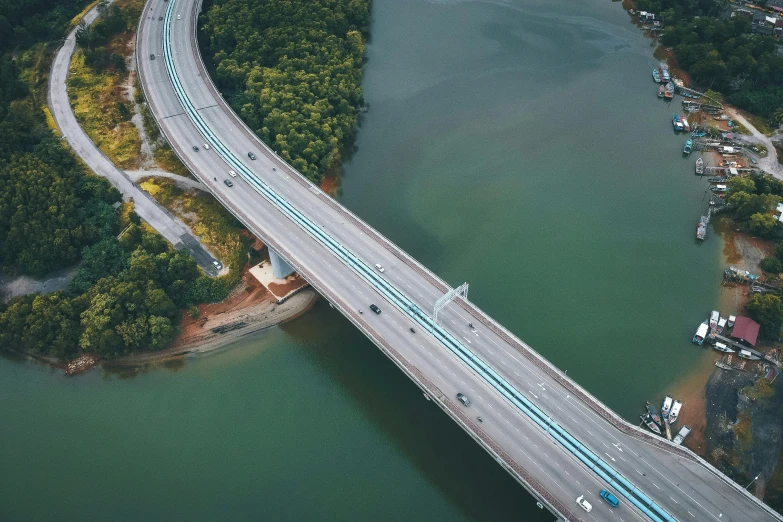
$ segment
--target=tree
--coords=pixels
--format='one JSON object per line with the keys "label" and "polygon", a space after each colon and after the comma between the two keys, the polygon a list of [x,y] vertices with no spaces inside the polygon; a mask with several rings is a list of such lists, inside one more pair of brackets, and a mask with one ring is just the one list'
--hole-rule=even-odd
{"label": "tree", "polygon": [[765,258],[760,262],[760,266],[764,272],[772,274],[778,274],[783,271],[783,262],[774,257],[772,258]]}
{"label": "tree", "polygon": [[756,194],[756,185],[752,178],[743,176],[738,176],[730,179],[727,183],[728,188],[731,193],[740,192],[744,192],[750,194]]}
{"label": "tree", "polygon": [[759,323],[760,327],[760,336],[766,339],[776,339],[780,336],[781,325],[783,325],[783,310],[779,297],[771,294],[752,294],[748,299],[745,306],[745,310],[749,317]]}
{"label": "tree", "polygon": [[777,224],[775,217],[767,213],[756,213],[751,216],[748,224],[750,232],[762,237],[769,237],[774,230]]}

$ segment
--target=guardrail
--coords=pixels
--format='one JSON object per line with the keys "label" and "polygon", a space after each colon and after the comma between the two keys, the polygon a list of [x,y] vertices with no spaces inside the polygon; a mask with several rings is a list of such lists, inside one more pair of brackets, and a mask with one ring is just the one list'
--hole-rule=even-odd
{"label": "guardrail", "polygon": [[410,299],[390,284],[362,261],[306,217],[267,185],[234,156],[203,120],[182,87],[172,56],[170,43],[171,23],[176,0],[171,0],[165,13],[163,46],[165,63],[176,94],[190,120],[226,163],[237,171],[248,184],[313,238],[343,260],[348,266],[385,296],[389,302],[414,321],[425,328],[447,348],[527,416],[541,427],[567,450],[585,464],[601,478],[614,487],[618,492],[655,522],[674,522],[673,518],[615,470],[578,441],[475,355],[418,308]]}

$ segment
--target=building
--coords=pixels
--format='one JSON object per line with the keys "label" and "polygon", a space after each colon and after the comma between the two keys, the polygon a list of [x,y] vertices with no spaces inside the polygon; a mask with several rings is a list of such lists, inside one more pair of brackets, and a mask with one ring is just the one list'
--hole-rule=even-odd
{"label": "building", "polygon": [[745,344],[752,347],[756,345],[760,327],[758,323],[749,318],[741,316],[737,316],[734,326],[731,333],[731,338],[738,342]]}

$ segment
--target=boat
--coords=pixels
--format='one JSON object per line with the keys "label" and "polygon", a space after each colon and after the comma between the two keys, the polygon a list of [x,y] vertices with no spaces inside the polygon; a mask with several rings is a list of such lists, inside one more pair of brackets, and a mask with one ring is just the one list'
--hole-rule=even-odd
{"label": "boat", "polygon": [[661,431],[659,426],[653,421],[649,414],[640,416],[640,417],[650,430],[659,435],[661,435]]}
{"label": "boat", "polygon": [[694,137],[703,137],[707,135],[706,131],[702,130],[696,130],[698,131],[693,131],[691,135]]}
{"label": "boat", "polygon": [[661,424],[661,419],[657,411],[654,406],[653,404],[648,401],[647,400],[646,407],[647,405],[648,414],[656,424],[660,426]]}
{"label": "boat", "polygon": [[735,368],[727,364],[720,361],[716,361],[715,364],[715,366],[721,369],[726,370],[731,370]]}
{"label": "boat", "polygon": [[749,360],[760,360],[760,357],[755,355],[751,352],[748,350],[740,350],[737,356]]}
{"label": "boat", "polygon": [[690,131],[690,127],[686,117],[684,116],[680,118],[680,123],[682,124],[684,132],[685,131]]}
{"label": "boat", "polygon": [[732,315],[731,314],[728,318],[727,325],[730,329],[731,328],[733,327],[736,320],[736,316]]}
{"label": "boat", "polygon": [[721,184],[720,184],[710,188],[711,191],[718,193],[724,193],[728,191],[728,189],[727,185]]}
{"label": "boat", "polygon": [[660,83],[661,81],[660,75],[658,69],[656,68],[657,69],[653,69],[652,74],[653,78],[656,83]]}
{"label": "boat", "polygon": [[673,400],[670,396],[666,396],[662,404],[661,409],[661,415],[664,420],[668,420]]}
{"label": "boat", "polygon": [[698,175],[703,175],[704,171],[704,163],[703,159],[700,157],[696,160],[695,167],[695,173]]}
{"label": "boat", "polygon": [[682,406],[682,402],[678,400],[674,400],[673,404],[669,413],[668,420],[670,424],[674,424],[677,420],[680,411]]}
{"label": "boat", "polygon": [[727,322],[726,318],[721,317],[718,323],[717,328],[716,330],[718,334],[720,334],[725,330]]}
{"label": "boat", "polygon": [[707,179],[709,183],[725,183],[729,180],[725,177],[711,177]]}
{"label": "boat", "polygon": [[709,329],[708,323],[705,321],[699,326],[696,333],[693,338],[692,342],[701,346],[708,333]]}
{"label": "boat", "polygon": [[668,83],[671,79],[671,77],[669,73],[667,68],[661,66],[660,71],[660,75],[663,81]]}
{"label": "boat", "polygon": [[686,425],[687,426],[683,426],[673,441],[675,444],[680,445],[690,433],[691,429]]}
{"label": "boat", "polygon": [[665,93],[665,88],[662,84],[659,88],[658,93],[658,98],[663,98]]}
{"label": "boat", "polygon": [[670,82],[666,84],[664,91],[664,98],[668,100],[672,100],[674,93],[674,85]]}
{"label": "boat", "polygon": [[683,150],[683,154],[689,155],[692,151],[693,147],[693,143],[691,139],[687,139],[685,143]]}
{"label": "boat", "polygon": [[735,353],[736,351],[733,347],[729,347],[729,346],[725,344],[720,342],[716,342],[714,346],[714,349],[721,352],[728,353]]}
{"label": "boat", "polygon": [[697,227],[697,239],[702,240],[706,239],[708,220],[706,216],[701,216],[700,221]]}
{"label": "boat", "polygon": [[713,310],[711,313],[709,321],[709,325],[711,329],[715,329],[720,319],[720,315],[718,311]]}
{"label": "boat", "polygon": [[628,13],[631,15],[635,15],[635,10],[632,8],[628,10]]}
{"label": "boat", "polygon": [[673,126],[675,131],[681,131],[684,129],[683,128],[682,124],[678,115],[674,115],[672,119]]}

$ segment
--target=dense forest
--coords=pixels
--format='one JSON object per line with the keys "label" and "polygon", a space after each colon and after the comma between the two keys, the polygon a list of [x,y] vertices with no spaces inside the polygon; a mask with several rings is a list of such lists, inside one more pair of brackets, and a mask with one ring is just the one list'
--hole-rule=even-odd
{"label": "dense forest", "polygon": [[217,83],[227,99],[253,130],[283,158],[311,180],[318,182],[329,169],[339,164],[341,151],[353,138],[358,118],[357,109],[362,103],[362,70],[365,40],[370,24],[370,0],[216,0],[202,17],[202,33]]}
{"label": "dense forest", "polygon": [[664,46],[672,47],[679,66],[687,72],[698,86],[722,92],[729,103],[770,120],[774,119],[783,124],[783,57],[774,54],[777,43],[775,37],[752,34],[750,20],[740,17],[727,18],[727,2],[720,0],[637,0],[638,9],[647,9],[662,15],[664,20],[664,30],[661,41]]}
{"label": "dense forest", "polygon": [[[0,269],[9,274],[42,275],[54,269],[72,265],[81,260],[77,273],[66,290],[46,295],[26,295],[0,305],[0,348],[19,350],[70,358],[84,352],[108,357],[140,348],[163,348],[175,337],[183,308],[226,296],[222,281],[203,276],[188,253],[173,251],[166,241],[140,223],[134,212],[120,212],[113,207],[121,195],[102,178],[91,175],[47,125],[45,102],[45,76],[59,37],[64,36],[69,22],[88,2],[0,0],[0,35],[3,52],[0,58]],[[98,50],[114,29],[122,30],[126,23],[118,10],[108,9],[106,22],[82,34],[82,44]],[[96,61],[112,60],[110,54],[95,52]]]}

